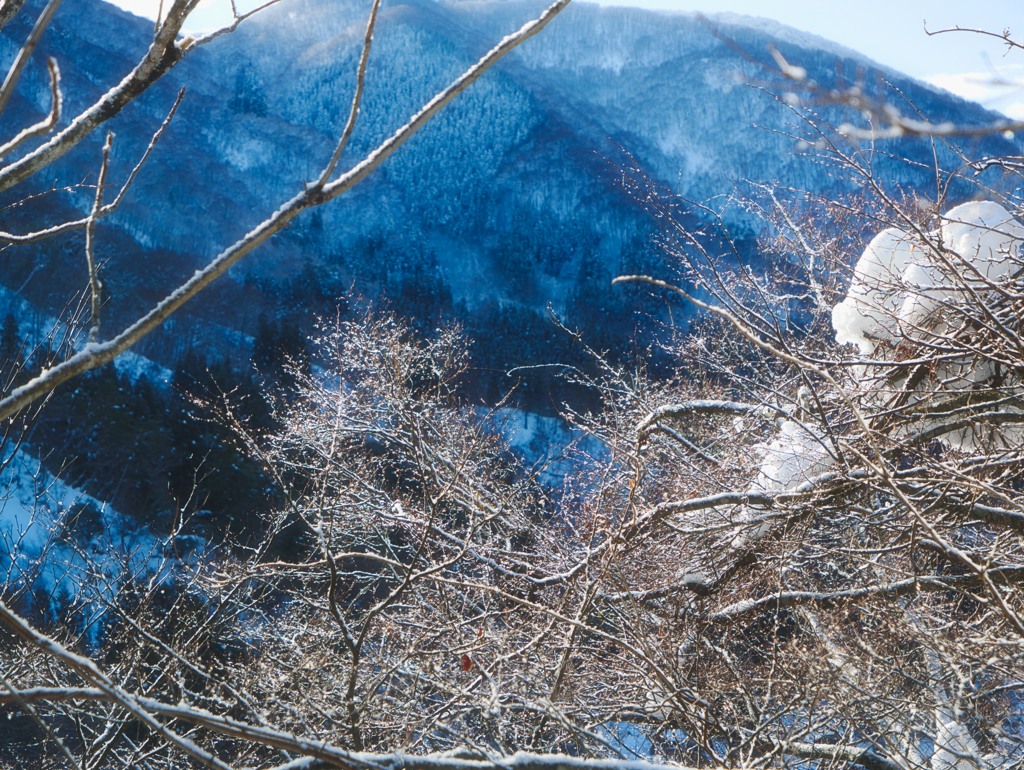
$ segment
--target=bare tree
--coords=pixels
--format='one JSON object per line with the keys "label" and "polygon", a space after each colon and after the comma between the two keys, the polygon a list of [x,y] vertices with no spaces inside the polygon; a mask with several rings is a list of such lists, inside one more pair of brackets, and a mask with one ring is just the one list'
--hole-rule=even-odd
{"label": "bare tree", "polygon": [[[1020,673],[1015,644],[1020,632],[1020,467],[1019,286],[1024,229],[1012,182],[986,193],[996,200],[949,206],[897,196],[871,170],[872,147],[861,147],[856,132],[832,130],[810,118],[805,125],[828,162],[854,177],[868,195],[818,205],[783,206],[775,189],[762,185],[756,208],[774,225],[764,246],[782,257],[775,276],[732,269],[701,238],[675,225],[668,202],[654,202],[638,174],[626,179],[666,226],[664,242],[684,266],[679,285],[630,276],[675,292],[712,314],[712,319],[680,351],[702,382],[701,396],[658,406],[639,422],[633,491],[654,472],[660,481],[640,516],[664,519],[691,547],[659,587],[632,589],[634,601],[679,613],[676,676],[688,685],[665,690],[666,718],[690,723],[684,731],[705,755],[723,761],[836,761],[867,766],[1010,767],[1022,762],[1015,691]],[[701,498],[686,490],[663,500],[665,476],[678,484],[676,454],[687,455],[688,479],[713,484]],[[847,285],[842,278],[849,248],[866,234],[869,239]],[[718,420],[719,437],[709,444],[706,423]],[[738,355],[723,347],[721,337],[734,338]],[[720,388],[717,400],[707,399],[708,382]],[[938,171],[940,196],[952,180]]]}
{"label": "bare tree", "polygon": [[[295,373],[299,398],[280,408],[281,432],[262,437],[239,427],[240,437],[285,493],[262,541],[180,568],[181,587],[165,601],[155,589],[112,603],[104,669],[4,611],[5,622],[28,643],[12,650],[60,666],[23,665],[10,698],[35,704],[57,739],[64,721],[82,724],[73,746],[89,762],[167,762],[178,753],[259,767],[299,762],[387,767],[537,766],[578,756],[590,766],[661,758],[689,765],[855,764],[870,768],[1018,767],[1021,610],[1019,380],[1014,372],[1016,285],[1024,229],[997,204],[970,202],[927,224],[899,209],[895,226],[871,239],[844,293],[831,278],[799,286],[799,273],[773,280],[726,271],[691,233],[679,229],[680,257],[702,276],[703,300],[713,317],[680,350],[683,384],[652,384],[641,371],[624,372],[595,359],[596,375],[573,375],[605,394],[605,413],[572,416],[602,439],[611,456],[586,466],[553,509],[533,473],[516,462],[497,432],[456,396],[467,347],[456,329],[421,342],[393,316],[374,314],[324,331],[322,354],[329,376]],[[833,231],[786,211],[801,247],[832,266]],[[144,741],[127,725],[149,717]],[[133,741],[112,741],[111,720]],[[799,328],[792,302],[807,305]]]}
{"label": "bare tree", "polygon": [[827,161],[858,180],[863,194],[826,202],[761,185],[750,205],[770,224],[761,250],[777,258],[758,276],[736,262],[727,227],[715,211],[699,206],[709,233],[685,229],[675,200],[632,171],[622,179],[662,225],[662,244],[679,262],[678,280],[623,276],[679,295],[706,314],[673,350],[680,362],[675,380],[653,381],[640,366],[625,371],[587,348],[594,365],[567,375],[602,395],[601,412],[565,416],[601,440],[607,454],[580,460],[577,474],[555,494],[509,450],[497,412],[483,415],[457,395],[469,345],[454,327],[423,341],[393,315],[375,313],[322,330],[320,372],[293,371],[295,400],[278,405],[279,432],[262,435],[243,424],[229,395],[220,408],[246,450],[263,463],[281,497],[260,538],[168,564],[174,582],[129,583],[91,596],[105,611],[102,639],[70,626],[40,631],[3,604],[0,619],[17,639],[4,640],[1,698],[35,719],[52,766],[338,767],[380,769],[727,767],[1014,768],[1024,764],[1021,724],[1024,553],[1022,292],[1024,224],[1013,184],[966,204],[899,196],[872,174],[871,150],[855,132],[838,132],[810,118],[804,126]]}

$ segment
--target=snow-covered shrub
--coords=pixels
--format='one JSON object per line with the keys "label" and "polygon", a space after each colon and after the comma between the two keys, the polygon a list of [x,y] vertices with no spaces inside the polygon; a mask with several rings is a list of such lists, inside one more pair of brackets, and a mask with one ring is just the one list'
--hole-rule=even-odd
{"label": "snow-covered shrub", "polygon": [[893,346],[906,339],[920,339],[952,329],[951,319],[964,316],[964,306],[981,293],[996,290],[1017,276],[1024,264],[1020,249],[1024,239],[1024,227],[1001,205],[991,202],[971,202],[953,208],[941,218],[941,227],[928,232],[908,232],[895,228],[887,228],[874,237],[857,263],[847,297],[832,310],[837,342],[856,344],[863,355],[871,355],[881,346]]}
{"label": "snow-covered shrub", "polygon": [[971,403],[978,413],[984,403],[1007,403],[1023,396],[1020,369],[1013,350],[1007,349],[1004,330],[1015,326],[1024,307],[1020,293],[1024,228],[1003,206],[992,202],[971,202],[957,206],[939,218],[939,226],[931,231],[887,228],[873,238],[858,261],[847,297],[833,309],[832,320],[838,343],[856,345],[864,361],[853,368],[852,387],[868,410],[891,413],[889,422],[902,423],[897,435],[939,429],[941,441],[965,448],[982,441],[1018,442],[1023,434],[1008,415],[1022,413],[1013,405],[996,421],[978,419],[975,424],[954,430],[940,429],[950,420],[949,412]]}

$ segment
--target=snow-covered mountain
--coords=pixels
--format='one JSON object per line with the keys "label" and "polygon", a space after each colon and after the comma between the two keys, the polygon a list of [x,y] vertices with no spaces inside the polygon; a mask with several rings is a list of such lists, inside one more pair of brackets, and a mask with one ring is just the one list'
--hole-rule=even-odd
{"label": "snow-covered mountain", "polygon": [[[799,120],[783,102],[759,87],[765,73],[722,40],[728,38],[756,59],[769,60],[770,43],[824,86],[836,81],[837,62],[848,78],[860,70],[871,88],[877,66],[846,49],[771,22],[732,15],[699,16],[580,4],[569,7],[544,33],[530,40],[477,83],[352,194],[311,213],[259,251],[233,278],[240,286],[229,297],[193,309],[210,329],[234,328],[253,333],[256,315],[249,303],[301,305],[311,281],[330,295],[352,285],[363,294],[387,293],[399,311],[442,307],[461,315],[511,307],[536,315],[549,303],[568,315],[616,301],[606,285],[617,271],[651,266],[643,236],[650,226],[638,206],[609,181],[609,163],[626,163],[625,150],[658,181],[694,201],[720,200],[746,179],[817,191],[843,187],[832,171],[795,152]],[[188,90],[181,110],[120,212],[99,231],[113,301],[131,312],[255,225],[320,170],[348,113],[368,5],[339,0],[286,0],[200,50],[114,120],[113,181],[125,178],[183,84]],[[493,44],[544,7],[534,0],[387,1],[376,33],[359,124],[342,164],[352,165]],[[0,126],[6,135],[39,115],[49,102],[42,57],[53,54],[61,64],[69,116],[123,76],[152,33],[152,25],[97,0],[65,0]],[[2,282],[45,304],[56,301],[39,281],[81,268],[76,248],[31,246],[0,255]],[[973,123],[994,119],[981,108],[892,72],[882,72],[926,117]],[[904,187],[935,187],[930,143],[905,141],[898,148],[923,166],[876,159],[878,176]],[[61,186],[96,174],[102,133],[32,183]],[[33,18],[24,13],[0,37],[0,63],[10,63]],[[1019,153],[1019,142],[993,136],[968,152]],[[89,191],[51,196],[49,206],[83,210],[90,202]],[[728,214],[742,239],[759,227],[736,208]],[[12,228],[29,224],[30,215],[14,213]],[[146,351],[166,359],[174,346]]]}

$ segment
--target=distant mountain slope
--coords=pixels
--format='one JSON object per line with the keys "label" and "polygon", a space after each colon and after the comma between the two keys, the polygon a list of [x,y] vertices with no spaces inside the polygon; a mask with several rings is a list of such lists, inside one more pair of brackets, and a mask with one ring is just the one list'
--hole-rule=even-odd
{"label": "distant mountain slope", "polygon": [[[234,278],[240,283],[191,313],[252,334],[258,308],[287,300],[289,313],[304,302],[300,271],[328,296],[350,286],[369,295],[385,292],[402,312],[472,316],[514,306],[534,318],[549,304],[590,324],[613,323],[622,311],[606,284],[615,272],[652,264],[642,236],[649,227],[639,209],[607,180],[607,161],[622,162],[621,146],[662,183],[696,201],[729,194],[741,180],[761,180],[820,192],[843,186],[829,171],[794,153],[795,115],[783,103],[750,84],[763,76],[756,66],[736,54],[697,16],[578,4],[476,84],[353,194],[309,215],[265,247]],[[114,121],[114,180],[124,178],[184,83],[189,91],[172,127],[120,213],[102,229],[112,286],[125,289],[113,299],[126,315],[252,227],[320,170],[347,115],[367,7],[337,0],[286,0],[196,54]],[[376,32],[361,120],[343,163],[353,164],[489,47],[544,7],[533,0],[408,1],[387,3]],[[65,0],[0,127],[7,133],[36,117],[48,103],[41,57],[52,54],[61,62],[70,114],[122,76],[151,33],[151,24],[97,0]],[[838,60],[847,74],[876,65],[826,41],[762,20],[720,14],[710,21],[752,56],[766,58],[770,42],[824,85],[834,81]],[[981,108],[889,71],[884,73],[925,115],[973,124],[994,119]],[[43,260],[76,276],[81,259],[72,246],[15,249],[0,257],[4,284],[17,289]],[[919,168],[878,158],[877,171],[893,185],[934,187],[929,143],[907,141],[898,150],[922,162]],[[96,174],[100,133],[36,184],[68,184]],[[0,38],[0,61],[10,62],[32,19],[24,13]],[[967,150],[995,154],[1019,152],[1020,144],[997,136]],[[88,192],[52,197],[49,206],[83,210],[89,203]],[[741,234],[758,228],[738,209],[729,214]],[[52,305],[51,294],[29,281],[25,294]]]}

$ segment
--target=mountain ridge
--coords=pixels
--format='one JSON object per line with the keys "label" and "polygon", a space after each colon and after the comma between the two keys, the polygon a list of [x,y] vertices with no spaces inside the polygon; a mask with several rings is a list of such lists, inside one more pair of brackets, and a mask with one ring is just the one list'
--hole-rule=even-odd
{"label": "mountain ridge", "polygon": [[[794,152],[800,117],[780,100],[758,90],[766,72],[730,49],[697,15],[583,5],[571,6],[544,33],[526,42],[458,99],[349,196],[303,217],[232,274],[235,283],[265,286],[289,279],[296,265],[310,263],[337,286],[348,285],[369,296],[407,291],[409,283],[427,281],[469,313],[490,304],[524,306],[539,317],[548,304],[569,313],[586,280],[605,282],[627,263],[657,258],[637,252],[650,227],[639,208],[608,180],[627,151],[655,181],[697,202],[724,200],[748,179],[819,193],[844,189],[844,183]],[[178,114],[119,212],[99,232],[139,255],[162,249],[179,254],[183,276],[243,234],[311,179],[329,156],[348,112],[365,21],[363,10],[331,0],[286,0],[197,52],[116,118],[112,178],[125,177],[183,84],[189,89]],[[360,120],[340,166],[350,167],[484,52],[545,6],[533,0],[402,1],[385,4],[375,35]],[[118,79],[151,34],[151,24],[95,0],[66,0],[36,54],[3,125],[23,125],[47,106],[42,54],[63,58],[70,109],[82,105]],[[707,18],[751,56],[770,64],[769,42],[825,86],[834,79],[838,54],[846,72],[875,65],[865,57],[806,33],[753,17],[719,14]],[[881,70],[935,118],[984,123],[993,114],[903,75]],[[98,168],[99,132],[41,181],[52,185],[86,178]],[[879,171],[895,185],[921,189],[935,180],[927,171],[879,159]],[[739,238],[754,238],[762,224],[736,206],[724,212]],[[1020,143],[993,136],[968,150],[1002,154],[1019,151]],[[29,20],[8,27],[0,58],[9,59]],[[30,254],[4,283],[18,287],[38,261]],[[62,195],[61,204],[84,212],[92,199],[82,193]],[[928,161],[931,149],[912,141],[899,145],[914,160]],[[250,334],[256,311],[239,325]],[[823,107],[824,118],[842,118],[838,111]],[[133,270],[112,259],[107,270]]]}

